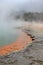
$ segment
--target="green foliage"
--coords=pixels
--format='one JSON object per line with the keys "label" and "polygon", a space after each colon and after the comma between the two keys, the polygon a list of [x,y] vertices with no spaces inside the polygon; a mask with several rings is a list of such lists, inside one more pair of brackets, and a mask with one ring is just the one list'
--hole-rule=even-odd
{"label": "green foliage", "polygon": [[29,12],[30,13],[24,13],[23,17],[25,21],[31,20],[29,21],[31,21],[35,19],[35,17],[33,13]]}

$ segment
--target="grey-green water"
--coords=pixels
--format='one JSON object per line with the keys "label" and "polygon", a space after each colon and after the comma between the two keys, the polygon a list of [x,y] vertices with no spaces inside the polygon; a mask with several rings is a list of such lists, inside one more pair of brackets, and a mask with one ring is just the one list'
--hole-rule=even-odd
{"label": "grey-green water", "polygon": [[12,22],[0,22],[0,46],[1,46],[14,42],[18,39],[19,35],[20,35],[18,30],[13,27],[17,27],[22,25],[22,23],[18,21],[19,22],[15,21],[10,21]]}

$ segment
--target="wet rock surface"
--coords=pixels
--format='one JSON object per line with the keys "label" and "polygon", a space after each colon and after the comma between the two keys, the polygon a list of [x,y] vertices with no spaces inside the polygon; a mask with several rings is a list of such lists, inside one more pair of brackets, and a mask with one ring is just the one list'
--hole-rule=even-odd
{"label": "wet rock surface", "polygon": [[43,65],[43,33],[38,33],[40,32],[36,33],[32,31],[29,30],[25,32],[28,32],[28,36],[30,33],[32,36],[33,37],[37,40],[33,42],[28,46],[24,49],[20,51],[16,52],[13,52],[5,56],[0,56],[0,65]]}

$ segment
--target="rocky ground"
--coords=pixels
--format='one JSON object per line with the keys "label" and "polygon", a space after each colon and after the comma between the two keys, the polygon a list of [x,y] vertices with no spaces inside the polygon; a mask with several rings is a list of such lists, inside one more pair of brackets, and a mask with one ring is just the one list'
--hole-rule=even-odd
{"label": "rocky ground", "polygon": [[24,49],[20,51],[16,52],[13,52],[5,56],[0,56],[0,65],[43,65],[43,32],[37,32],[29,29],[25,29],[24,32],[28,34],[26,35],[30,35],[33,39],[34,40],[35,38],[35,41],[34,41],[28,46]]}

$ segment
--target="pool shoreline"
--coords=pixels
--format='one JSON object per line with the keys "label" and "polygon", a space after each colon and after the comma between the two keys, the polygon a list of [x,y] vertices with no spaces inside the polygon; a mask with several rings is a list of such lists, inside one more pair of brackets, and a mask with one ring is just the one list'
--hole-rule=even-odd
{"label": "pool shoreline", "polygon": [[24,32],[20,31],[21,33],[20,32],[21,35],[16,42],[14,42],[8,45],[4,46],[0,48],[0,56],[8,54],[14,51],[18,51],[23,49],[24,48],[29,44],[33,41],[32,40],[30,36],[29,36]]}

